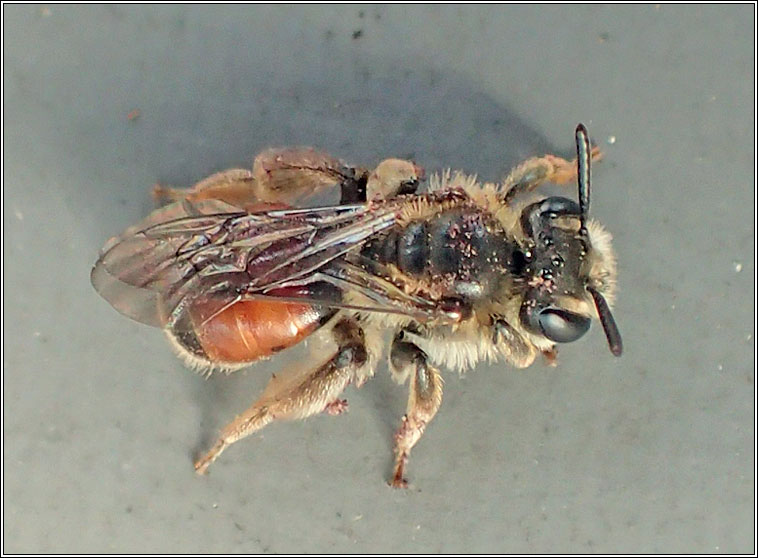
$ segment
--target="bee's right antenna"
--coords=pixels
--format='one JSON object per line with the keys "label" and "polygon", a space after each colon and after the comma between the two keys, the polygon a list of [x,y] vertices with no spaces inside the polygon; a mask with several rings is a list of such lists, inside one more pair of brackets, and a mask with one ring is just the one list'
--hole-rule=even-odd
{"label": "bee's right antenna", "polygon": [[581,230],[582,234],[586,236],[587,232],[586,225],[590,202],[591,160],[591,149],[589,135],[585,126],[580,123],[577,127],[575,133],[577,152],[577,162],[578,190],[580,213]]}
{"label": "bee's right antenna", "polygon": [[610,350],[615,357],[620,357],[623,351],[623,345],[621,336],[615,321],[608,305],[605,299],[598,291],[591,287],[586,287],[593,298],[599,317],[607,339]]}

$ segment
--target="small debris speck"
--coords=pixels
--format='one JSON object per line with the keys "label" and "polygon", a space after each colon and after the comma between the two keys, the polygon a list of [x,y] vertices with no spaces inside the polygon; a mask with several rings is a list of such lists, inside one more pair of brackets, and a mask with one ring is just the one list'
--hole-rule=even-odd
{"label": "small debris speck", "polygon": [[52,12],[50,8],[48,7],[42,7],[40,10],[40,15],[43,17],[48,17],[52,15]]}
{"label": "small debris speck", "polygon": [[131,121],[135,120],[140,117],[141,111],[138,109],[134,109],[127,114],[127,119]]}
{"label": "small debris speck", "polygon": [[719,364],[717,367],[719,371],[723,371],[723,365]]}
{"label": "small debris speck", "polygon": [[14,212],[15,216],[19,221],[23,221],[24,217],[23,213],[17,208],[14,207]]}
{"label": "small debris speck", "polygon": [[357,30],[352,33],[352,37],[354,40],[358,39],[363,36],[363,30]]}
{"label": "small debris speck", "polygon": [[742,263],[738,261],[735,261],[733,262],[734,270],[736,273],[740,273],[741,272],[743,268],[743,264]]}
{"label": "small debris speck", "polygon": [[614,145],[616,142],[616,136],[612,135],[607,138],[607,143],[610,145]]}

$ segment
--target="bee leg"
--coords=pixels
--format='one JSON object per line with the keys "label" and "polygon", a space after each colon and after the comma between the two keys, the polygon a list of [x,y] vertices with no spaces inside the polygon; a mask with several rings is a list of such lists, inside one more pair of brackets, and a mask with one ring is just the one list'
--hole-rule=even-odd
{"label": "bee leg", "polygon": [[524,368],[530,366],[536,357],[536,350],[534,346],[525,339],[517,329],[512,326],[502,317],[492,316],[492,342],[509,363],[518,368]]}
{"label": "bee leg", "polygon": [[[532,158],[524,162],[511,171],[501,186],[501,190],[504,194],[505,203],[511,202],[519,196],[532,191],[544,183],[552,183],[560,185],[574,183],[577,177],[577,164],[576,160],[571,161],[552,155]],[[602,159],[602,153],[597,146],[593,146],[591,153],[592,161],[598,161]]]}
{"label": "bee leg", "polygon": [[336,416],[347,412],[349,406],[347,399],[340,399],[338,398],[330,403],[328,403],[324,409],[324,412],[329,415]]}
{"label": "bee leg", "polygon": [[409,486],[404,474],[411,450],[421,437],[428,423],[432,420],[440,406],[442,398],[442,379],[438,371],[428,364],[426,355],[417,345],[404,340],[402,330],[394,339],[391,350],[390,361],[393,374],[396,378],[410,377],[410,384],[408,406],[400,427],[395,434],[395,461],[393,477],[389,484],[397,489]]}
{"label": "bee leg", "polygon": [[373,364],[373,360],[368,353],[363,331],[354,320],[346,318],[338,322],[332,330],[338,349],[329,359],[314,370],[290,380],[273,377],[260,399],[223,429],[217,441],[209,452],[195,462],[195,469],[198,474],[204,474],[212,462],[230,445],[256,432],[275,420],[291,420],[302,419],[329,409],[344,389],[355,379],[371,373],[365,369]]}
{"label": "bee leg", "polygon": [[410,161],[399,159],[388,159],[381,162],[373,171],[360,173],[356,171],[354,178],[341,182],[341,197],[340,204],[359,203],[388,199],[400,195],[415,194],[421,181],[426,176],[423,168]]}
{"label": "bee leg", "polygon": [[231,169],[218,172],[200,181],[190,188],[176,188],[157,184],[153,186],[152,195],[157,204],[164,204],[183,200],[196,201],[208,199],[214,199],[237,205],[241,202],[248,200],[251,194],[251,187],[254,180],[252,171],[244,169]]}
{"label": "bee leg", "polygon": [[358,203],[363,203],[367,201],[367,196],[366,192],[367,180],[368,175],[365,172],[360,174],[356,177],[343,180],[340,184],[341,195],[339,204],[342,205]]}
{"label": "bee leg", "polygon": [[416,193],[420,183],[425,177],[425,170],[411,161],[399,159],[388,159],[383,161],[368,175],[365,190],[365,198],[361,201],[389,199],[396,196]]}
{"label": "bee leg", "polygon": [[558,354],[557,350],[554,346],[553,348],[542,351],[544,359],[546,365],[552,367],[557,367],[558,361],[557,363],[557,358]]}
{"label": "bee leg", "polygon": [[327,188],[340,186],[343,198],[348,197],[364,198],[351,201],[365,201],[365,186],[368,171],[350,165],[324,152],[309,148],[286,148],[284,149],[269,149],[259,154],[254,161],[253,170],[259,199],[269,202],[290,203],[298,199],[311,196]]}
{"label": "bee leg", "polygon": [[262,204],[282,204],[289,206],[301,198],[313,195],[328,187],[345,184],[344,189],[356,188],[357,182],[363,181],[363,197],[365,202],[365,187],[367,172],[350,166],[326,153],[310,148],[276,148],[265,150],[256,156],[252,169],[230,169],[216,173],[187,189],[174,188],[157,185],[153,187],[153,196],[159,204],[182,200],[195,201],[210,199],[219,200],[250,211],[260,208]]}

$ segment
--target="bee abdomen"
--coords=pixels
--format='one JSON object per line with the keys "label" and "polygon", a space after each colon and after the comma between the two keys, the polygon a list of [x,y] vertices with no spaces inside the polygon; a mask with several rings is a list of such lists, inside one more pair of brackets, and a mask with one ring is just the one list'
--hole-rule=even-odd
{"label": "bee abdomen", "polygon": [[318,326],[322,315],[315,307],[307,304],[287,303],[257,300],[239,302],[212,319],[196,327],[195,331],[199,342],[210,359],[216,362],[249,362],[266,357],[297,343],[312,333]]}
{"label": "bee abdomen", "polygon": [[208,318],[213,302],[194,301],[183,317],[169,333],[180,353],[188,363],[202,368],[215,366],[233,368],[265,358],[299,343],[326,322],[335,312],[331,309],[313,304],[267,299],[242,300]]}

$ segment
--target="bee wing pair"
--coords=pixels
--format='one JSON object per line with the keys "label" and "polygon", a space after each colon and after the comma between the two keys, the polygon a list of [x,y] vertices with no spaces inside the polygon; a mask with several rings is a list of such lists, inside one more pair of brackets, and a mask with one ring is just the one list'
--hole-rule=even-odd
{"label": "bee wing pair", "polygon": [[[199,184],[190,191],[197,201],[183,200],[156,210],[142,222],[106,244],[90,276],[97,291],[121,313],[137,321],[156,327],[176,326],[184,308],[200,299],[210,317],[243,299],[265,298],[287,301],[292,294],[290,287],[327,283],[335,286],[340,293],[350,290],[361,294],[371,304],[358,306],[348,304],[332,290],[311,289],[297,295],[297,302],[384,312],[404,313],[423,320],[438,316],[439,312],[431,301],[408,295],[364,266],[349,263],[340,257],[395,224],[398,202],[384,202],[301,209],[259,209],[251,212],[217,199],[202,199],[219,186],[218,182]],[[300,193],[321,188],[330,176],[332,183],[356,175],[352,172],[335,173],[333,159],[321,162],[311,157],[298,173],[289,153],[284,171],[270,173],[269,187],[274,184],[283,198],[288,185]],[[229,189],[213,194],[229,198]]]}

